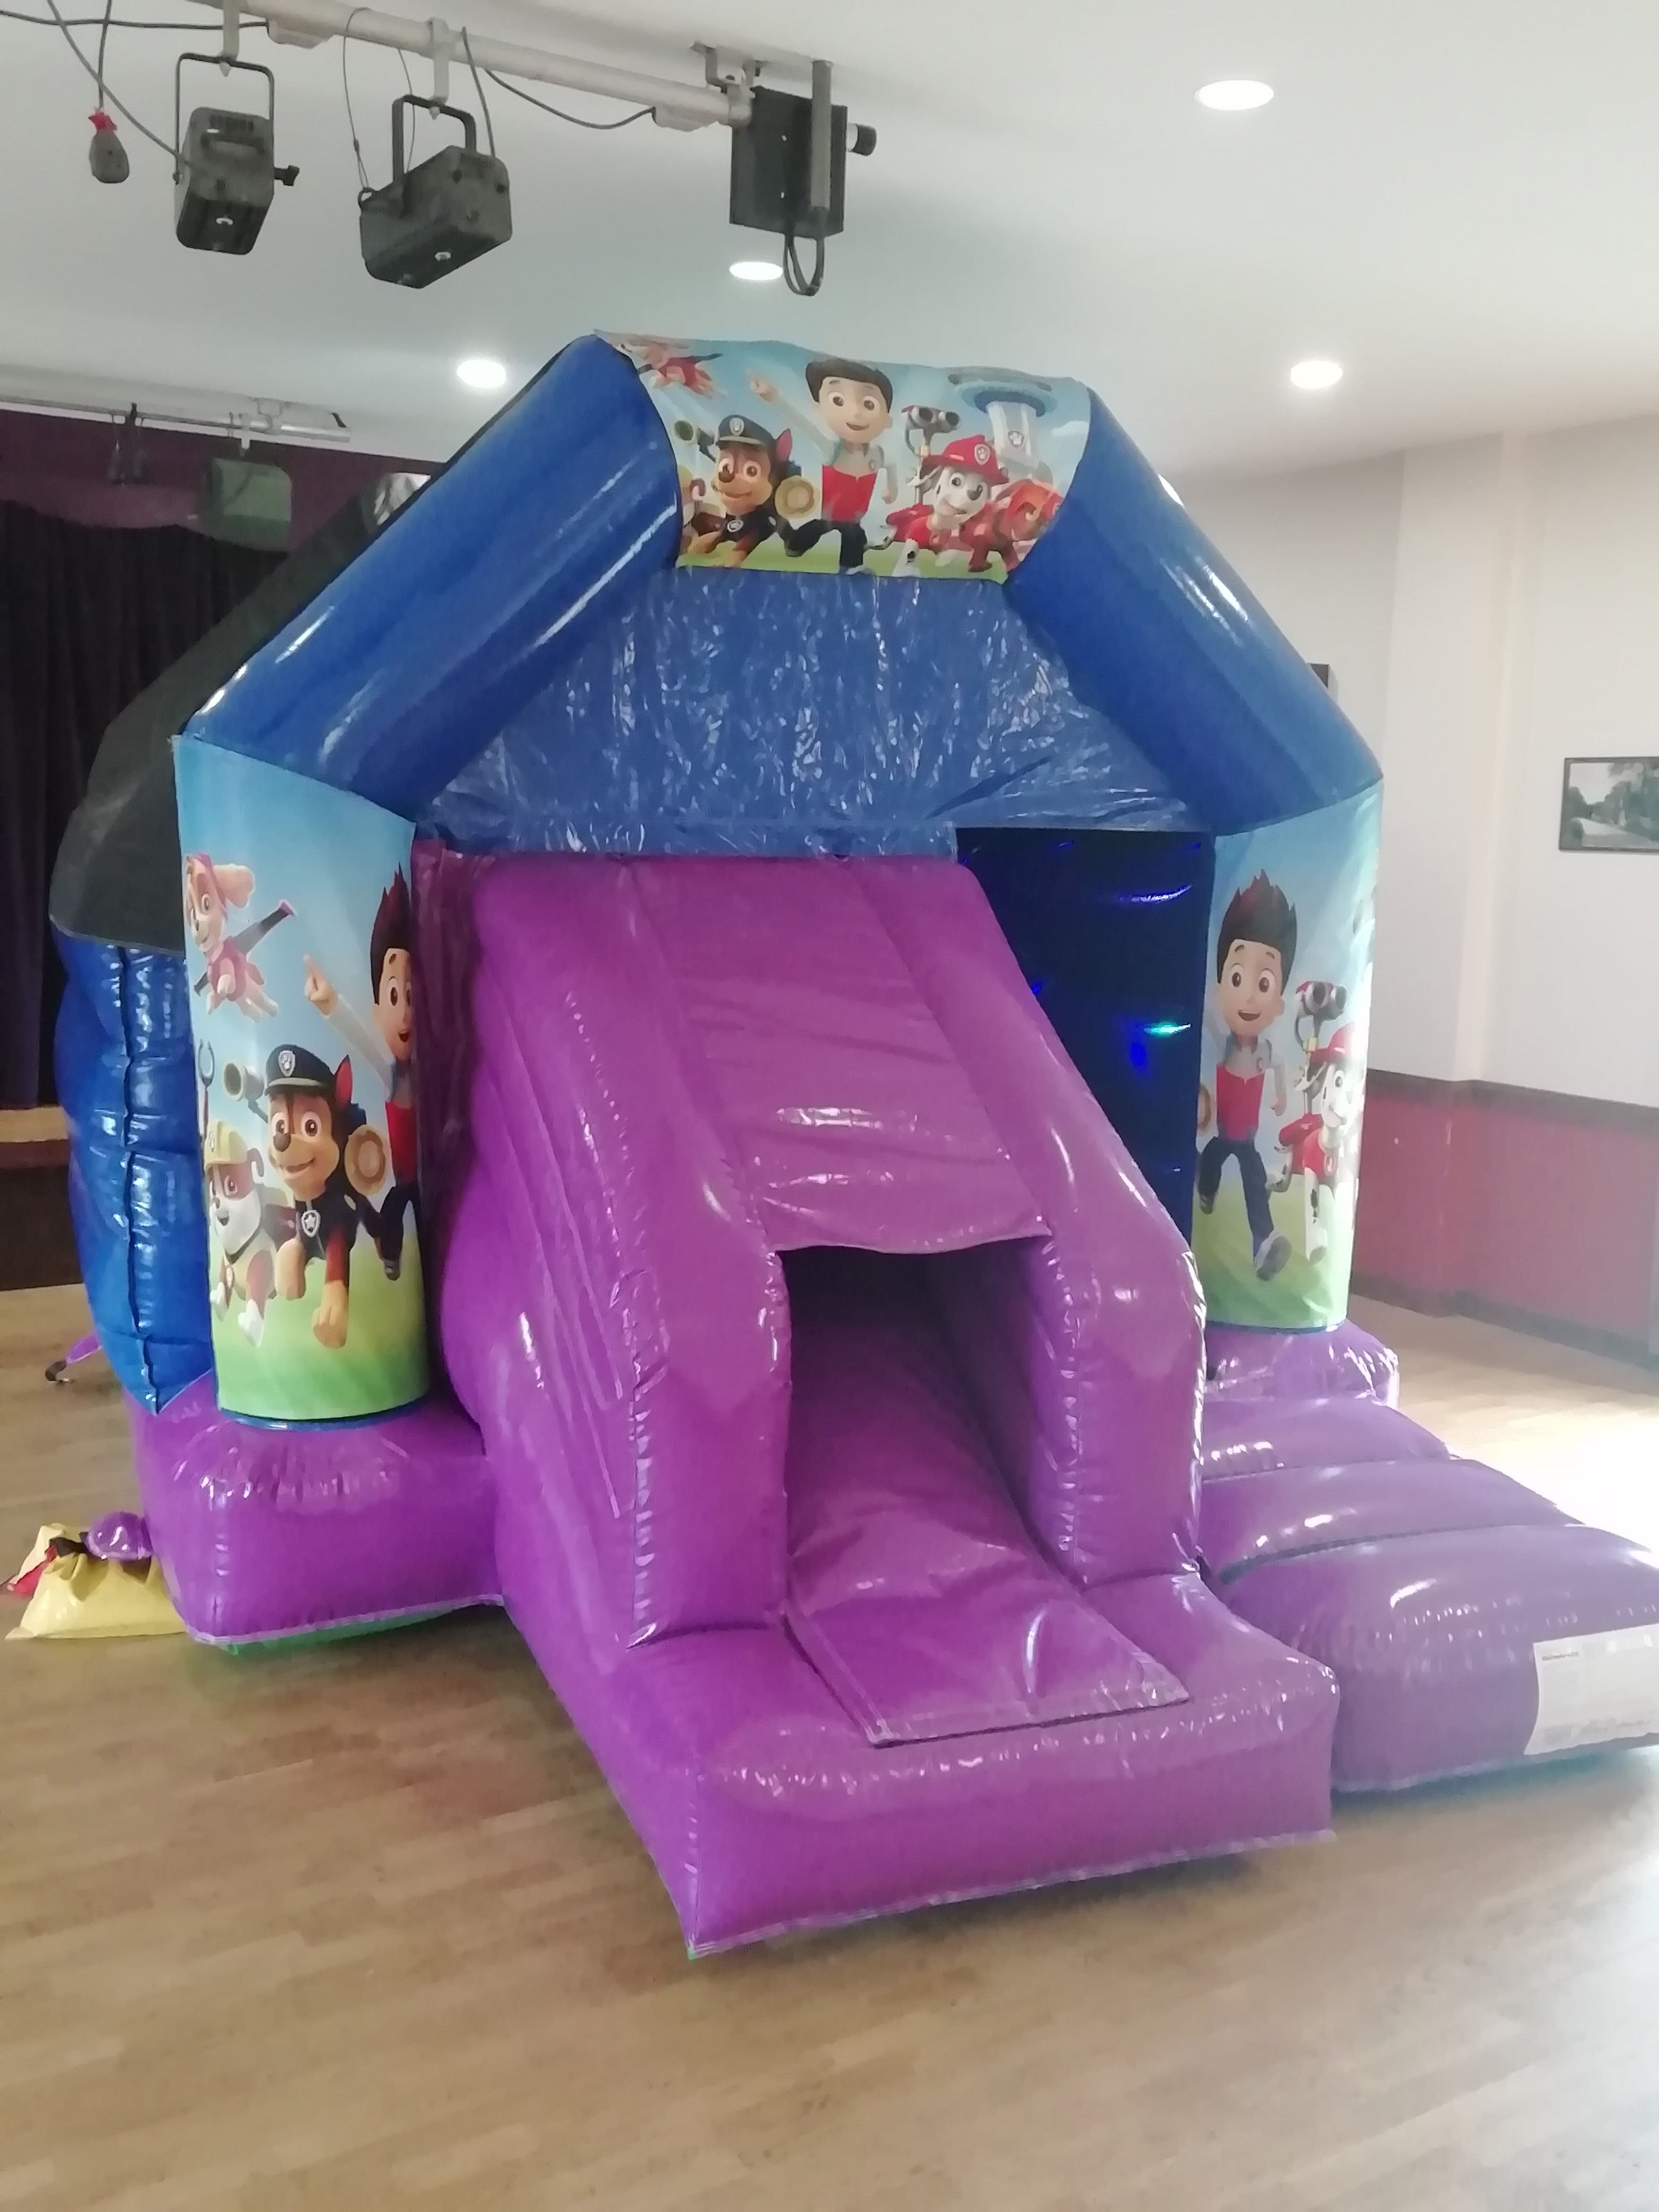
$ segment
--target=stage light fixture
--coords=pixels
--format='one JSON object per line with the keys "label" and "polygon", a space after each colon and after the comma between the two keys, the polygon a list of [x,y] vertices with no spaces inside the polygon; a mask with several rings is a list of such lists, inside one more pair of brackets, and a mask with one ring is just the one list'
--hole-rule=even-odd
{"label": "stage light fixture", "polygon": [[292,523],[292,479],[282,466],[252,461],[245,452],[210,459],[199,488],[195,524],[203,534],[218,540],[263,550],[289,550]]}
{"label": "stage light fixture", "polygon": [[[240,255],[251,252],[273,198],[276,181],[291,187],[298,177],[297,167],[276,167],[274,136],[275,79],[270,68],[239,60],[227,53],[216,56],[184,52],[175,64],[175,234],[181,244],[194,250]],[[264,114],[207,107],[195,108],[181,131],[181,74],[185,61],[257,75],[265,81],[268,104]]]}
{"label": "stage light fixture", "polygon": [[[847,108],[832,101],[830,64],[812,62],[811,97],[762,88],[753,91],[749,120],[732,131],[728,221],[736,227],[779,234],[783,238],[783,271],[789,289],[800,296],[815,296],[823,281],[826,240],[844,228],[846,155],[873,154],[877,141],[872,126],[849,125]],[[810,274],[800,258],[799,241],[810,240],[813,250]],[[746,273],[738,264],[732,274]]]}
{"label": "stage light fixture", "polygon": [[[405,94],[392,102],[392,181],[360,195],[360,241],[365,266],[375,279],[413,289],[423,288],[511,239],[512,223],[508,174],[504,162],[477,148],[474,118],[458,107]],[[462,125],[465,143],[444,147],[413,168],[405,168],[403,120],[408,106],[447,116]]]}

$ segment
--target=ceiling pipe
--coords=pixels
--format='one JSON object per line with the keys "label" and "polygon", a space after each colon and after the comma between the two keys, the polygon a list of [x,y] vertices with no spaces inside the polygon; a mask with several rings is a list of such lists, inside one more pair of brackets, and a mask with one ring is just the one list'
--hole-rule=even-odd
{"label": "ceiling pipe", "polygon": [[[470,58],[478,69],[647,107],[660,126],[690,131],[714,125],[740,128],[750,118],[752,64],[708,58],[709,82],[701,84],[657,77],[483,34],[470,34]],[[349,5],[349,0],[271,0],[260,7],[270,36],[278,43],[310,46],[349,33],[351,40],[387,47],[443,64],[461,52],[458,34],[443,25]]]}

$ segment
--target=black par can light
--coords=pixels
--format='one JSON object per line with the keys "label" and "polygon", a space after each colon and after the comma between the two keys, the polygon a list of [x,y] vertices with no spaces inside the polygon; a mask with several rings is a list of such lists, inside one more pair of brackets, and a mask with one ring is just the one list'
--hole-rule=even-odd
{"label": "black par can light", "polygon": [[[291,186],[299,173],[295,167],[279,170],[275,164],[275,81],[270,68],[226,58],[183,52],[175,65],[175,234],[181,244],[193,250],[240,255],[251,252],[271,203],[276,181]],[[258,75],[266,82],[267,102],[264,114],[210,107],[196,107],[181,130],[181,71],[185,61]]]}
{"label": "black par can light", "polygon": [[[362,257],[371,277],[411,289],[423,288],[511,239],[513,229],[507,166],[493,155],[478,150],[474,118],[463,110],[446,105],[436,106],[407,94],[392,102],[392,180],[359,196]],[[408,106],[447,115],[462,125],[464,144],[446,146],[410,169],[405,167],[403,120]]]}

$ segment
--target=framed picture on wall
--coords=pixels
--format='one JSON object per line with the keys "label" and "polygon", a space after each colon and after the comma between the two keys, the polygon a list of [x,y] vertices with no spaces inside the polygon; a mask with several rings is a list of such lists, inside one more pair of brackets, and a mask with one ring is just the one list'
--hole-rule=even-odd
{"label": "framed picture on wall", "polygon": [[1659,852],[1659,757],[1569,758],[1565,761],[1559,825],[1559,850],[1589,852]]}

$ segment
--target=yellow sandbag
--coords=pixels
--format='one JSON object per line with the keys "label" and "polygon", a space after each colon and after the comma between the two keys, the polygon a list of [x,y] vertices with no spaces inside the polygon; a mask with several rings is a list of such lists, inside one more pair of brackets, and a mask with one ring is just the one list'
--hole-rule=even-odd
{"label": "yellow sandbag", "polygon": [[[80,1549],[50,1560],[42,1567],[22,1618],[6,1639],[82,1638],[161,1636],[184,1633],[156,1560],[131,1564],[97,1559]],[[45,1528],[24,1572],[49,1549],[52,1537],[70,1535],[68,1530]]]}

